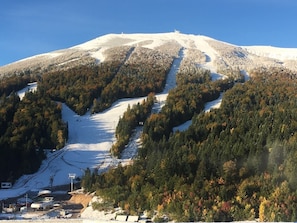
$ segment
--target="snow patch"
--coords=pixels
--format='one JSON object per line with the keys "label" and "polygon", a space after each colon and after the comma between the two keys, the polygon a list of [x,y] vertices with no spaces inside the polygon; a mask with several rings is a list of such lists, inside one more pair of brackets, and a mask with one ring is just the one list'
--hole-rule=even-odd
{"label": "snow patch", "polygon": [[37,82],[32,82],[34,83],[30,83],[27,85],[28,86],[17,92],[18,96],[19,95],[21,101],[25,95],[26,92],[31,92],[29,91],[33,92],[37,90]]}
{"label": "snow patch", "polygon": [[178,126],[173,128],[173,132],[180,131],[184,131],[188,130],[188,129],[192,123],[192,120],[188,120],[190,121],[187,121],[184,123]]}
{"label": "snow patch", "polygon": [[208,101],[205,105],[205,112],[209,112],[212,110],[210,109],[215,109],[220,108],[223,96],[223,93],[221,93],[219,97],[219,98],[216,99],[216,100],[209,102]]}
{"label": "snow patch", "polygon": [[241,70],[241,73],[244,77],[245,82],[246,81],[250,80],[250,76],[248,72],[244,70]]}

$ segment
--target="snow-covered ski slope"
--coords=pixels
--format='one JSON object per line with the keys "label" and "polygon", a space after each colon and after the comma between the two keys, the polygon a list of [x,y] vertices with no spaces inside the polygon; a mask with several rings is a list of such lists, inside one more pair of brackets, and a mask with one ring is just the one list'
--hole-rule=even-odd
{"label": "snow-covered ski slope", "polygon": [[125,159],[117,159],[112,157],[110,153],[110,149],[115,139],[115,128],[120,117],[127,108],[129,104],[134,104],[143,100],[143,98],[138,98],[134,99],[123,99],[118,101],[109,109],[101,113],[93,115],[87,114],[80,116],[76,114],[63,103],[62,118],[68,122],[69,132],[69,139],[66,145],[63,149],[48,153],[40,168],[36,173],[29,175],[24,175],[15,183],[11,189],[4,189],[0,190],[0,199],[4,199],[21,195],[30,190],[38,190],[44,188],[50,188],[51,184],[51,177],[53,180],[53,186],[68,184],[70,183],[69,174],[74,174],[78,177],[82,176],[86,168],[97,168],[101,171],[104,171],[108,168],[114,167],[120,162],[124,164],[129,161],[132,157],[125,157]]}

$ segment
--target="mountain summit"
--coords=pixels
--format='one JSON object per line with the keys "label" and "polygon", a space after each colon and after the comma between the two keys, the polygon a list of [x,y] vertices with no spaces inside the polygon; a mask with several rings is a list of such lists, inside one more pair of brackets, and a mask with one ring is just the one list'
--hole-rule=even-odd
{"label": "mountain summit", "polygon": [[169,56],[178,57],[178,49],[184,48],[184,58],[197,66],[202,66],[217,70],[226,70],[231,69],[248,70],[259,67],[284,67],[293,70],[297,70],[297,49],[293,48],[280,48],[268,46],[238,46],[201,35],[197,35],[183,34],[176,31],[171,33],[143,34],[108,34],[67,49],[64,49],[34,56],[0,67],[0,76],[12,74],[49,71],[52,70],[67,69],[75,66],[79,64],[87,64],[100,63],[108,60],[112,60],[114,55],[122,48],[129,47],[134,49],[137,48],[149,49],[153,51],[169,55]]}

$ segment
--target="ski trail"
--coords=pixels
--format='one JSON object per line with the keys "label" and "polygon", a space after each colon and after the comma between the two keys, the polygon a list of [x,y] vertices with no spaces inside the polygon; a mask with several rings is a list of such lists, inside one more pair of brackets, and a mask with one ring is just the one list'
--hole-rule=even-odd
{"label": "ski trail", "polygon": [[178,54],[178,57],[174,59],[169,72],[167,76],[166,82],[164,90],[160,93],[156,95],[156,96],[158,103],[155,103],[153,107],[153,112],[156,113],[160,112],[161,109],[165,104],[168,94],[170,90],[176,87],[176,75],[179,69],[181,62],[184,57],[184,48],[181,48]]}
{"label": "ski trail", "polygon": [[178,57],[173,60],[170,70],[167,76],[165,87],[162,93],[160,94],[168,94],[171,89],[176,87],[176,75],[178,71],[182,60],[184,56],[184,48],[181,48],[178,54]]}
{"label": "ski trail", "polygon": [[[168,94],[170,90],[176,87],[176,75],[179,70],[180,65],[182,60],[184,57],[184,48],[181,48],[178,54],[178,57],[173,60],[170,70],[167,76],[166,83],[164,89],[161,93],[156,95],[158,102],[154,104],[152,110],[155,114],[156,113],[160,112],[161,108],[165,104]],[[135,157],[137,153],[137,149],[141,146],[140,139],[141,134],[143,130],[143,126],[138,126],[135,130],[130,140],[130,141],[124,150],[121,155],[122,159],[122,163],[127,163],[127,164]]]}

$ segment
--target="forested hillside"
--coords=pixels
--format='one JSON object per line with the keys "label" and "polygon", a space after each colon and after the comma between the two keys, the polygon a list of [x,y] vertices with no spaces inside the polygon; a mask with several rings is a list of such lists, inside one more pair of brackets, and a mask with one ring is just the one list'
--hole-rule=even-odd
{"label": "forested hillside", "polygon": [[[214,221],[253,220],[258,218],[262,221],[296,221],[297,181],[296,173],[297,167],[295,159],[297,155],[296,145],[297,117],[296,91],[297,87],[296,74],[290,70],[276,69],[258,69],[251,72],[251,79],[243,84],[239,83],[224,93],[221,108],[207,113],[201,112],[205,102],[214,98],[221,91],[230,87],[220,82],[209,82],[207,78],[199,83],[192,84],[185,81],[174,90],[170,92],[166,104],[160,113],[152,115],[146,120],[142,137],[143,144],[139,151],[138,157],[131,166],[120,166],[101,175],[87,170],[82,185],[89,191],[97,190],[97,194],[105,198],[106,202],[97,206],[104,209],[108,205],[121,206],[127,213],[134,214],[147,210],[151,211],[157,210],[161,217],[164,214],[175,220],[182,221]],[[192,117],[193,123],[187,131],[172,133],[172,127],[179,124],[177,120],[184,121]]]}
{"label": "forested hillside", "polygon": [[[21,101],[15,91],[24,87],[32,77],[19,77],[15,76],[5,79],[1,81],[1,89],[2,93],[0,99],[0,148],[0,181],[9,181],[13,182],[19,177],[24,174],[28,174],[37,171],[42,161],[46,155],[46,150],[59,149],[63,147],[67,138],[68,133],[67,124],[62,121],[61,116],[61,104],[53,101],[46,95],[41,92],[27,92]],[[8,95],[5,93],[12,92]]]}
{"label": "forested hillside", "polygon": [[86,113],[91,107],[93,112],[99,112],[110,107],[113,102],[120,98],[145,96],[152,92],[160,92],[163,88],[165,84],[166,78],[174,57],[164,54],[157,51],[143,48],[125,47],[117,47],[104,53],[110,58],[104,62],[97,65],[82,65],[67,70],[63,70],[44,73],[38,87],[53,99],[64,102],[77,113],[81,115]]}
{"label": "forested hillside", "polygon": [[[89,109],[93,112],[98,112],[110,107],[117,99],[128,97],[138,97],[147,95],[151,92],[160,92],[164,87],[169,70],[174,57],[154,50],[130,47],[117,47],[105,52],[107,58],[104,63],[83,65],[78,64],[68,69],[57,70],[41,73],[33,73],[13,75],[2,78],[0,93],[1,93],[0,142],[0,170],[0,181],[14,181],[23,174],[28,174],[37,171],[42,161],[46,156],[45,150],[61,149],[67,140],[68,132],[68,125],[62,121],[61,111],[62,107],[61,103],[65,103],[76,112],[81,115],[85,114]],[[36,92],[27,92],[22,100],[14,93],[23,88],[31,81],[38,81],[38,87]],[[125,141],[118,143],[112,150],[116,156],[123,148],[129,137]],[[144,118],[140,116],[133,122],[132,127]],[[178,53],[179,48],[170,48],[170,52]],[[144,117],[150,113],[149,104]],[[153,104],[153,97],[148,103]]]}

